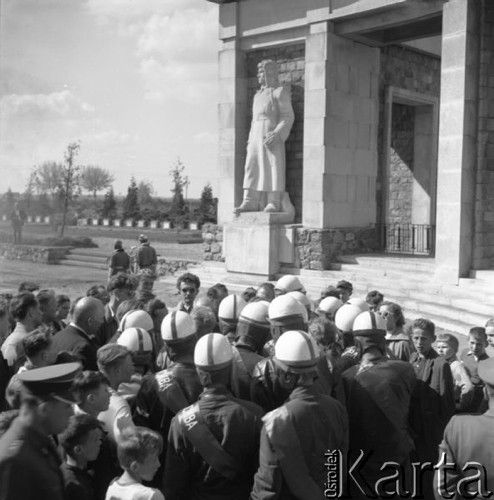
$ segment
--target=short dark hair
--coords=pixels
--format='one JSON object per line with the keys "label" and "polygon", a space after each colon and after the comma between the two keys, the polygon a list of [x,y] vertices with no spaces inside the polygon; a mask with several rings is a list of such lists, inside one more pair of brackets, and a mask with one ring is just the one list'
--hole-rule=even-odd
{"label": "short dark hair", "polygon": [[194,274],[188,272],[183,274],[177,279],[177,285],[176,285],[179,290],[182,282],[187,282],[191,283],[195,285],[197,289],[199,289],[201,284],[198,276]]}
{"label": "short dark hair", "polygon": [[56,294],[56,301],[57,307],[59,307],[63,304],[68,302],[69,303],[71,302],[70,298],[66,295],[62,294],[58,294],[57,296]]}
{"label": "short dark hair", "polygon": [[224,295],[228,295],[229,293],[228,288],[222,283],[217,283],[211,287],[217,290]]}
{"label": "short dark hair", "polygon": [[217,320],[215,315],[210,307],[202,306],[197,306],[192,309],[191,313],[191,317],[194,321],[196,326],[196,334],[197,338],[209,333],[213,333],[217,324]]}
{"label": "short dark hair", "polygon": [[104,292],[105,296],[107,294],[107,290],[105,286],[101,284],[99,285],[94,285],[89,288],[86,292],[86,296],[89,297],[93,297],[101,301],[101,297]]}
{"label": "short dark hair", "polygon": [[456,352],[458,352],[459,346],[459,342],[457,338],[452,334],[448,333],[442,333],[437,336],[436,341],[437,342],[443,342],[448,343],[451,348]]}
{"label": "short dark hair", "polygon": [[157,298],[153,298],[146,303],[144,307],[144,310],[149,313],[153,318],[156,312],[157,311],[163,309],[167,309],[167,307],[165,303],[161,300]]}
{"label": "short dark hair", "polygon": [[34,295],[30,292],[22,292],[14,297],[10,303],[9,309],[12,316],[14,320],[19,321],[23,321],[26,317],[30,309],[39,305]]}
{"label": "short dark hair", "polygon": [[18,289],[18,293],[26,292],[30,292],[32,293],[40,289],[39,285],[33,282],[27,281],[25,282],[21,282]]}
{"label": "short dark hair", "polygon": [[246,302],[248,302],[253,299],[256,295],[257,292],[255,288],[251,287],[249,287],[245,289],[241,294],[242,299]]}
{"label": "short dark hair", "polygon": [[30,359],[50,347],[52,343],[52,339],[50,335],[44,332],[38,330],[34,330],[22,339],[22,344],[26,357]]}
{"label": "short dark hair", "polygon": [[469,332],[469,336],[473,336],[480,337],[486,342],[487,342],[487,338],[486,329],[483,327],[472,327]]}
{"label": "short dark hair", "polygon": [[44,309],[50,302],[53,299],[55,299],[55,292],[52,290],[44,289],[39,292],[36,296],[36,300],[37,300],[40,306],[40,308]]}
{"label": "short dark hair", "polygon": [[90,432],[97,429],[101,429],[101,423],[94,417],[85,413],[81,413],[70,417],[67,428],[58,436],[59,442],[62,447],[67,454],[72,457],[74,448],[78,445],[85,443]]}
{"label": "short dark hair", "polygon": [[71,390],[78,404],[82,404],[85,400],[88,394],[98,389],[100,386],[105,385],[110,386],[110,383],[105,375],[98,371],[92,371],[86,370],[77,375],[73,383]]}
{"label": "short dark hair", "polygon": [[384,298],[383,294],[377,290],[371,290],[373,291],[369,291],[366,297],[366,302],[371,304],[375,307],[383,302]]}
{"label": "short dark hair", "polygon": [[386,301],[381,304],[381,306],[386,306],[391,313],[395,316],[396,324],[399,327],[401,327],[406,323],[404,315],[403,310],[400,305],[392,302]]}
{"label": "short dark hair", "polygon": [[337,288],[331,285],[321,291],[320,297],[323,299],[329,297],[334,297],[339,299],[340,295],[340,294]]}
{"label": "short dark hair", "polygon": [[143,427],[135,427],[124,430],[117,441],[117,453],[120,465],[124,469],[129,469],[133,462],[143,463],[147,457],[154,453],[160,454],[163,447],[163,439],[160,434],[150,429]]}
{"label": "short dark hair", "polygon": [[344,289],[350,291],[348,292],[353,292],[353,284],[348,281],[344,280],[341,280],[337,283],[336,288],[339,289]]}
{"label": "short dark hair", "polygon": [[111,343],[103,346],[98,349],[97,354],[97,361],[98,367],[102,370],[115,367],[117,365],[128,356],[131,356],[131,352],[124,346],[115,343]]}
{"label": "short dark hair", "polygon": [[318,317],[312,319],[309,323],[308,332],[312,337],[319,345],[326,346],[336,341],[338,337],[338,330],[334,322],[331,321],[324,317]]}
{"label": "short dark hair", "polygon": [[124,273],[120,272],[112,276],[109,281],[107,287],[107,291],[110,293],[117,289],[121,289],[136,290],[138,283],[138,279],[131,275]]}
{"label": "short dark hair", "polygon": [[435,324],[431,321],[427,319],[423,318],[418,318],[413,321],[412,325],[412,329],[413,329],[417,328],[422,330],[426,333],[434,337],[435,335]]}

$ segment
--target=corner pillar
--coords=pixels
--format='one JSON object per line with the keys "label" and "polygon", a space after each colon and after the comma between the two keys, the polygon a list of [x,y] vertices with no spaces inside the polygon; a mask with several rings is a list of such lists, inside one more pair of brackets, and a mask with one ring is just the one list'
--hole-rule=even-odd
{"label": "corner pillar", "polygon": [[438,174],[436,240],[436,275],[442,282],[456,284],[459,278],[468,276],[472,262],[472,246],[474,226],[475,181],[479,50],[479,8],[481,3],[476,0],[451,0],[443,5],[443,21],[441,75],[440,130],[438,149]]}

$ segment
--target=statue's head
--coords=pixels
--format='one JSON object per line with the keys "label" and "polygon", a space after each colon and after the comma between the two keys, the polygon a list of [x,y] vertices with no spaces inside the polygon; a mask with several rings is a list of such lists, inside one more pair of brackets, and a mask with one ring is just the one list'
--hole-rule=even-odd
{"label": "statue's head", "polygon": [[267,87],[275,87],[279,86],[278,72],[278,68],[276,62],[272,60],[262,60],[258,65],[258,80],[261,85]]}

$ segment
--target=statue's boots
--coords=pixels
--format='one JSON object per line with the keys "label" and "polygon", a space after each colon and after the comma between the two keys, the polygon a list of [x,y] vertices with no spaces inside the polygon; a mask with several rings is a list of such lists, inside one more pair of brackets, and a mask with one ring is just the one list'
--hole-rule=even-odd
{"label": "statue's boots", "polygon": [[268,202],[265,208],[264,207],[264,212],[280,212],[281,210],[281,197],[282,193],[279,191],[272,191],[274,192],[269,192],[267,195],[267,200]]}
{"label": "statue's boots", "polygon": [[234,210],[237,212],[242,212],[259,211],[259,204],[260,192],[250,189],[244,189],[244,197],[243,201],[241,205]]}

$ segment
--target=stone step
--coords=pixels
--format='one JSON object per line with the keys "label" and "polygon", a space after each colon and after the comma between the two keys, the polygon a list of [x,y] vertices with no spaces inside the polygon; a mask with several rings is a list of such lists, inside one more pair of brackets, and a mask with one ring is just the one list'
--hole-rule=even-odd
{"label": "stone step", "polygon": [[337,263],[331,265],[337,270],[339,265],[349,264],[358,265],[364,267],[394,269],[405,272],[409,270],[411,271],[434,272],[435,259],[430,257],[411,256],[407,257],[389,254],[361,254],[359,255],[340,256]]}
{"label": "stone step", "polygon": [[108,268],[108,258],[107,256],[97,255],[84,255],[78,254],[70,253],[66,255],[68,259],[77,261],[81,262],[96,263],[104,265]]}
{"label": "stone step", "polygon": [[104,264],[96,262],[86,261],[75,260],[68,258],[64,258],[59,261],[60,266],[61,265],[75,267],[107,270],[108,266]]}
{"label": "stone step", "polygon": [[98,249],[84,248],[74,248],[70,250],[70,255],[75,256],[83,256],[90,257],[107,258],[110,256],[108,252],[103,250]]}
{"label": "stone step", "polygon": [[[356,271],[350,273],[344,266],[342,271],[332,270],[326,271],[296,270],[289,268],[282,268],[278,277],[284,274],[295,274],[300,278],[312,300],[317,300],[322,289],[330,285],[335,285],[340,279],[347,279],[354,284],[354,296],[364,298],[371,289],[379,289],[387,300],[399,303],[404,308],[407,319],[414,319],[420,317],[427,317],[436,323],[438,327],[457,333],[465,334],[473,325],[483,325],[489,318],[494,316],[494,292],[489,282],[473,279],[463,280],[460,286],[446,285],[436,285],[433,279],[429,279],[424,270],[431,267],[431,260],[418,262],[415,271],[410,270],[414,263],[404,271],[398,273],[398,264],[403,258],[392,259],[395,265],[393,270],[384,274],[380,270],[383,266],[373,258],[364,258],[366,266],[354,265]],[[203,288],[207,288],[217,282],[224,282],[232,293],[242,292],[246,286],[258,286],[262,281],[262,277],[236,273],[228,273],[223,263],[206,263],[202,265],[192,266],[188,269],[200,276]],[[368,267],[372,260],[375,265],[374,272]],[[432,270],[428,274],[433,275]],[[362,270],[361,274],[357,270]]]}

